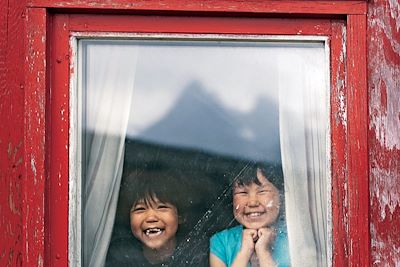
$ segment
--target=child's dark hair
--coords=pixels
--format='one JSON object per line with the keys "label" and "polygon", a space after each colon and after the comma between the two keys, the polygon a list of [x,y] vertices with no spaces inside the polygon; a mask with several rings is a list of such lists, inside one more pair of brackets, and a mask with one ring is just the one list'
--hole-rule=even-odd
{"label": "child's dark hair", "polygon": [[135,171],[129,174],[125,179],[126,183],[129,183],[124,193],[126,194],[128,202],[131,206],[135,205],[139,201],[144,201],[148,205],[155,201],[156,197],[160,202],[169,203],[173,205],[177,208],[178,212],[181,211],[181,207],[182,203],[181,194],[178,192],[181,185],[179,174],[169,171],[164,170],[162,171]]}
{"label": "child's dark hair", "polygon": [[262,185],[257,177],[257,173],[259,172],[270,182],[282,193],[283,189],[283,177],[281,167],[272,165],[267,167],[263,164],[255,162],[250,162],[241,166],[237,169],[235,174],[233,174],[233,186],[247,186],[253,183],[258,185]]}

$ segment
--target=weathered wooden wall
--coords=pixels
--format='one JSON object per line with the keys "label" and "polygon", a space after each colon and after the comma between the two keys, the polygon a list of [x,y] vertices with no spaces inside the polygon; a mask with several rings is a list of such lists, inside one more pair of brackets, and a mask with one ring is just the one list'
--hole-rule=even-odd
{"label": "weathered wooden wall", "polygon": [[0,237],[0,266],[21,266],[25,260],[24,247],[29,244],[24,243],[24,237],[26,230],[23,225],[24,208],[23,203],[25,171],[24,150],[24,71],[23,73],[25,48],[24,43],[25,1],[2,0],[0,3],[0,56]]}
{"label": "weathered wooden wall", "polygon": [[[369,134],[370,178],[371,250],[371,262],[377,266],[400,266],[400,72],[400,0],[370,0],[368,20],[368,57],[369,107],[370,117]],[[25,108],[27,103],[24,80],[24,65],[28,42],[25,21],[26,12],[24,0],[2,0],[0,6],[0,174],[0,266],[35,266],[43,264],[42,256],[33,248],[43,237],[43,233],[31,233],[34,229],[30,228],[33,218],[29,209],[30,197],[28,185],[33,181],[26,181],[26,170],[32,170],[31,161],[24,158],[27,144],[24,126]],[[39,222],[44,218],[38,218]]]}
{"label": "weathered wooden wall", "polygon": [[369,89],[369,109],[370,115],[369,138],[370,170],[370,198],[371,208],[370,212],[371,218],[370,226],[371,236],[371,262],[377,266],[400,266],[400,2],[396,0],[374,0],[369,3],[368,27]]}

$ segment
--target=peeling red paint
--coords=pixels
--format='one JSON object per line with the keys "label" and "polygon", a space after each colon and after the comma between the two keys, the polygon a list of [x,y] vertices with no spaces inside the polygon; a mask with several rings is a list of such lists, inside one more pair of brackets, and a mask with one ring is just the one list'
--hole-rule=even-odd
{"label": "peeling red paint", "polygon": [[[45,136],[46,124],[49,120],[46,113],[46,73],[46,32],[44,32],[46,21],[45,7],[79,9],[81,13],[92,8],[98,8],[104,11],[112,9],[137,10],[145,10],[155,6],[156,0],[118,0],[112,1],[66,0],[62,1],[50,0],[10,0],[0,2],[0,118],[2,122],[0,134],[0,230],[2,234],[0,241],[0,266],[48,266],[49,261],[45,256],[45,237],[45,193],[46,171],[45,159],[47,142]],[[400,266],[400,80],[400,2],[396,0],[369,0],[368,5],[368,82],[369,108],[368,142],[370,186],[370,210],[371,264],[375,266]],[[247,1],[235,1],[228,11],[232,14],[245,10],[248,15],[272,10],[277,14],[309,14],[318,10],[322,14],[365,14],[365,1],[316,1],[312,8],[306,5],[304,0],[292,1],[266,1],[251,0]],[[167,11],[222,12],[230,0],[196,2],[189,0],[160,0],[158,8],[152,10]],[[338,179],[334,185],[338,190],[332,190],[336,198],[343,202],[336,216],[341,220],[333,223],[343,228],[343,232],[353,231],[358,234],[357,229],[349,229],[352,220],[357,220],[351,212],[354,199],[348,199],[347,192],[354,190],[345,181]],[[347,83],[340,74],[333,76],[336,80],[337,113],[333,114],[332,120],[336,125],[338,132],[343,131],[344,136],[351,123],[348,119],[348,97],[343,91]],[[336,173],[340,177],[345,177],[349,166],[340,163],[347,162],[347,153],[332,154],[332,160],[339,162]],[[347,255],[357,255],[354,250],[358,245],[351,244],[333,251],[334,256],[343,255],[343,266],[348,265],[352,260],[345,261]],[[60,260],[66,262],[65,251],[56,252],[54,263]],[[58,113],[64,118],[68,117],[68,106],[61,106]],[[121,28],[129,30],[133,26],[121,18]],[[68,61],[67,55],[60,55],[58,63],[63,64]],[[346,60],[346,53],[342,54],[338,66]],[[68,135],[67,129],[60,129],[60,135]],[[68,140],[64,140],[63,149],[68,150]],[[359,149],[362,144],[354,143],[351,148]],[[65,236],[60,236],[59,241],[66,243]],[[29,12],[27,7],[35,7],[34,12]],[[53,167],[58,170],[65,167],[60,165]],[[98,30],[108,25],[97,25]],[[83,26],[90,27],[91,23],[87,22]],[[35,24],[26,25],[27,20]],[[25,79],[26,75],[31,75],[29,79]],[[343,32],[343,40],[347,33]],[[346,235],[338,237],[345,239]],[[355,68],[354,64],[348,66]],[[31,63],[25,66],[25,62]]]}
{"label": "peeling red paint", "polygon": [[333,74],[332,79],[331,114],[331,118],[332,143],[338,146],[332,152],[332,167],[335,171],[332,174],[332,202],[337,204],[338,208],[332,207],[333,226],[336,230],[333,234],[333,259],[337,266],[345,266],[349,265],[349,247],[347,243],[340,245],[344,239],[346,241],[346,236],[349,231],[348,226],[349,221],[347,216],[349,208],[348,206],[346,173],[348,173],[346,161],[347,163],[346,143],[345,139],[347,135],[347,105],[345,89],[346,88],[345,69],[346,50],[345,25],[337,21],[333,26],[333,34],[331,42],[331,50],[338,47],[341,52],[339,58],[335,57],[331,54],[331,66]]}
{"label": "peeling red paint", "polygon": [[380,108],[382,113],[385,114],[387,113],[387,89],[385,84],[381,79],[379,86],[381,95],[380,98]]}
{"label": "peeling red paint", "polygon": [[370,225],[371,239],[371,262],[377,266],[400,266],[400,150],[400,30],[400,3],[395,0],[373,0],[369,5],[368,32],[369,44],[368,48],[369,64],[369,104],[370,120],[369,131],[370,163],[370,175],[371,209],[370,213],[371,221]]}
{"label": "peeling red paint", "polygon": [[22,214],[23,205],[22,198],[22,193],[24,174],[23,126],[24,92],[20,89],[20,85],[23,84],[24,74],[21,70],[23,63],[24,45],[22,32],[24,32],[24,21],[20,18],[20,14],[25,8],[25,1],[0,1],[0,119],[1,123],[0,130],[0,231],[1,235],[0,240],[0,266],[21,266],[23,261],[23,246],[21,238],[23,233]]}
{"label": "peeling red paint", "polygon": [[287,1],[274,0],[262,1],[257,0],[237,1],[225,0],[211,1],[173,0],[159,0],[155,1],[143,0],[138,0],[134,1],[128,0],[109,1],[101,0],[60,0],[56,1],[50,0],[29,0],[28,2],[30,7],[42,7],[63,8],[88,9],[92,8],[103,9],[134,10],[151,10],[162,11],[166,10],[175,11],[206,12],[241,12],[258,13],[269,12],[289,14],[313,14],[317,13],[324,14],[365,14],[365,1],[361,0],[334,1],[326,0],[313,1],[312,6],[308,5],[306,1],[291,0]]}
{"label": "peeling red paint", "polygon": [[23,193],[23,214],[22,218],[23,228],[23,232],[22,239],[24,251],[23,256],[24,265],[28,266],[37,265],[44,257],[44,236],[45,208],[44,204],[45,196],[45,173],[46,175],[45,164],[46,151],[45,136],[46,92],[46,60],[46,44],[42,40],[46,37],[47,13],[45,9],[29,9],[26,13],[25,20],[28,22],[26,32],[27,37],[25,50],[26,56],[25,66],[24,115],[25,119],[24,124],[25,176]]}

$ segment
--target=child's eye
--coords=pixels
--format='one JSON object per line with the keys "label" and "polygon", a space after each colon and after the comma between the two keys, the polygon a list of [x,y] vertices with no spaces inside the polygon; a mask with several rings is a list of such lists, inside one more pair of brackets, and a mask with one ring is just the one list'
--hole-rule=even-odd
{"label": "child's eye", "polygon": [[170,207],[164,204],[160,204],[160,206],[159,204],[157,208],[160,209],[167,209]]}
{"label": "child's eye", "polygon": [[140,212],[145,211],[145,208],[140,206],[136,207],[135,207],[131,209],[131,212]]}
{"label": "child's eye", "polygon": [[238,191],[233,194],[237,195],[247,195],[247,192],[245,191]]}
{"label": "child's eye", "polygon": [[263,194],[265,193],[269,193],[273,191],[269,189],[264,189],[257,192]]}

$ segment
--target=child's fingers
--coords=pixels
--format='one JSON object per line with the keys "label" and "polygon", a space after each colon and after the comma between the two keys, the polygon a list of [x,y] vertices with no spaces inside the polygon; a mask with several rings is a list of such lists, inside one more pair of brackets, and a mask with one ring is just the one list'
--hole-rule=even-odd
{"label": "child's fingers", "polygon": [[265,234],[269,235],[272,234],[272,236],[275,232],[275,229],[274,228],[264,227],[266,228],[262,228],[258,229],[258,234],[261,238],[262,235],[267,235]]}
{"label": "child's fingers", "polygon": [[260,237],[258,235],[258,231],[256,230],[252,230],[251,233],[252,238],[255,243],[258,239]]}
{"label": "child's fingers", "polygon": [[243,231],[243,235],[246,236],[248,236],[250,238],[255,242],[258,238],[258,231],[254,229],[246,229]]}
{"label": "child's fingers", "polygon": [[265,227],[267,228],[262,228],[258,229],[258,232],[259,240],[263,240],[259,242],[266,244],[264,245],[266,245],[270,244],[275,238],[275,229],[273,228]]}

